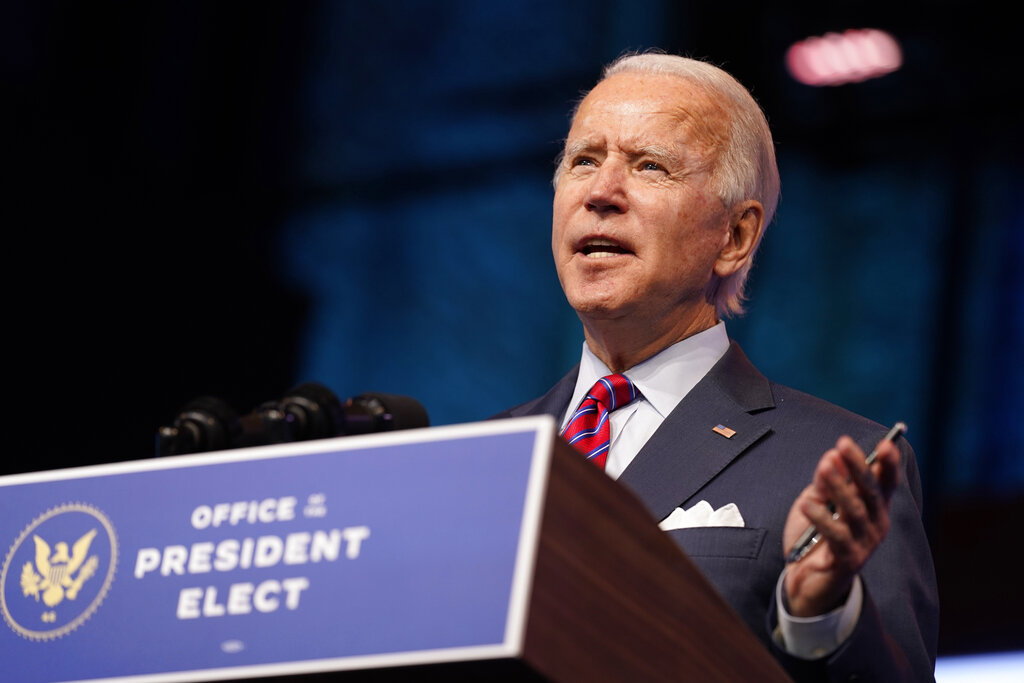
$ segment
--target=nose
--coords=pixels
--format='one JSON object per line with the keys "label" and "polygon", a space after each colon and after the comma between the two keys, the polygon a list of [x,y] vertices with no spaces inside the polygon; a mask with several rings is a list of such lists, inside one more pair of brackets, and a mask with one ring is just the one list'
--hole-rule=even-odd
{"label": "nose", "polygon": [[607,214],[620,214],[626,212],[627,206],[626,175],[628,171],[624,165],[610,158],[603,162],[591,177],[585,200],[587,210],[598,213]]}

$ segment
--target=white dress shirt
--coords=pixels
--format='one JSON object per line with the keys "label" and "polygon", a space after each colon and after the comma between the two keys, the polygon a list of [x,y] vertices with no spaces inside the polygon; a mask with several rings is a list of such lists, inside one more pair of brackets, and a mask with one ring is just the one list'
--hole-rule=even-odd
{"label": "white dress shirt", "polygon": [[[676,406],[725,354],[729,347],[729,340],[723,321],[714,326],[680,341],[623,373],[631,380],[641,394],[632,402],[612,412],[610,418],[610,446],[605,472],[616,480]],[[846,604],[825,615],[811,618],[800,618],[789,615],[782,597],[782,580],[785,575],[784,569],[776,589],[779,625],[773,636],[779,645],[795,656],[810,659],[826,656],[838,648],[852,632],[859,617],[862,601],[862,587],[858,575]],[[584,343],[578,377],[571,401],[560,426],[564,428],[573,413],[599,378],[613,373]]]}

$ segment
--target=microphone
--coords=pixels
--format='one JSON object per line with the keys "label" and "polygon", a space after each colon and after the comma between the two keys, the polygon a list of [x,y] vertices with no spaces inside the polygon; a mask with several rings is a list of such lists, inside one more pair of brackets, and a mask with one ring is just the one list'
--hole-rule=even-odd
{"label": "microphone", "polygon": [[314,382],[295,386],[282,400],[263,403],[251,413],[238,418],[224,401],[213,397],[202,397],[189,403],[169,426],[159,428],[157,436],[157,457],[252,446],[425,427],[429,427],[429,418],[424,407],[416,400],[405,396],[368,392],[348,399],[343,403],[327,388]]}
{"label": "microphone", "polygon": [[234,410],[223,400],[210,396],[202,396],[188,403],[176,417],[171,425],[158,428],[157,436],[157,456],[183,454],[227,449],[240,436],[241,424]]}
{"label": "microphone", "polygon": [[314,383],[304,383],[294,388],[275,407],[284,414],[285,421],[289,423],[289,441],[296,441],[425,427],[429,426],[429,418],[423,406],[417,400],[404,396],[369,392],[347,399],[343,404],[327,387]]}

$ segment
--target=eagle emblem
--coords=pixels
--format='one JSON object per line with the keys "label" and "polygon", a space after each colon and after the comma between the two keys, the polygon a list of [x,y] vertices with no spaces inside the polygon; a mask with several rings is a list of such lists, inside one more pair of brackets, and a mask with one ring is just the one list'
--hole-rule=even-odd
{"label": "eagle emblem", "polygon": [[113,525],[102,511],[87,503],[68,502],[50,508],[30,522],[15,539],[0,566],[0,617],[15,633],[29,640],[45,641],[63,637],[84,624],[97,610],[107,594],[114,579],[118,558],[117,537]]}
{"label": "eagle emblem", "polygon": [[35,567],[31,561],[24,564],[21,574],[21,587],[26,597],[33,596],[37,602],[41,599],[48,608],[54,608],[65,599],[74,600],[85,582],[95,574],[100,561],[96,555],[89,556],[89,549],[97,532],[95,528],[90,530],[73,543],[69,551],[68,543],[61,541],[56,543],[52,552],[49,544],[37,535],[33,535],[35,546]]}

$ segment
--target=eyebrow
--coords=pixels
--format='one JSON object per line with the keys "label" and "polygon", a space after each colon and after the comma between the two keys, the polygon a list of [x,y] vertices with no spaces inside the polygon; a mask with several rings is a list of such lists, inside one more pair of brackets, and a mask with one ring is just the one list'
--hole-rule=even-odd
{"label": "eyebrow", "polygon": [[563,160],[569,160],[581,153],[590,150],[600,149],[602,145],[591,139],[579,139],[571,141],[567,141],[561,156]]}
{"label": "eyebrow", "polygon": [[[654,144],[646,144],[642,145],[636,145],[634,149],[628,153],[631,160],[649,157],[677,167],[682,165],[682,159],[677,152],[665,146]],[[584,152],[603,150],[607,148],[605,144],[596,140],[583,138],[567,142],[562,155],[562,160],[570,160]]]}
{"label": "eyebrow", "polygon": [[661,145],[652,144],[639,146],[633,156],[636,158],[650,157],[654,159],[662,161],[671,166],[678,167],[682,166],[682,160],[679,154],[671,149]]}

